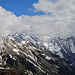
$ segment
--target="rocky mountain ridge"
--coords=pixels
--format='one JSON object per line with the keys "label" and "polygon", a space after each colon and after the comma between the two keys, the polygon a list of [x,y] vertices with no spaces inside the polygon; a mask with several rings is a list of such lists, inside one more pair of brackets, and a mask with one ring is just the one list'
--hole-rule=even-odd
{"label": "rocky mountain ridge", "polygon": [[53,38],[53,39],[48,42],[50,43],[47,43],[46,42],[45,47],[50,50],[53,54],[58,55],[62,58],[66,60],[71,66],[75,67],[75,37],[74,36],[70,36],[72,37],[69,37],[65,39],[59,38],[61,37],[55,38]]}
{"label": "rocky mountain ridge", "polygon": [[45,43],[40,41],[40,39],[36,37],[28,36],[27,36],[24,34],[14,33],[16,34],[6,36],[6,37],[0,39],[0,69],[3,70],[14,70],[19,72],[23,74],[21,75],[30,75],[28,74],[33,75],[74,75],[75,73],[75,69],[68,64],[67,62],[62,59],[56,54],[56,55],[52,53],[50,49],[48,48],[50,47],[46,48],[48,47],[44,45]]}

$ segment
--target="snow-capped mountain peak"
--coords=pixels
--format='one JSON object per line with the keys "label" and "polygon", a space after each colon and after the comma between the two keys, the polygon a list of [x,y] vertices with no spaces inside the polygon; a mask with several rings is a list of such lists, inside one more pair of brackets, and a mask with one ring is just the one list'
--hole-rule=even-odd
{"label": "snow-capped mountain peak", "polygon": [[[26,36],[25,34],[16,33],[12,35],[9,35],[0,39],[0,68],[3,69],[8,69],[12,70],[12,69],[20,71],[24,73],[25,74],[30,75],[28,74],[32,75],[36,75],[34,74],[40,75],[38,74],[43,75],[48,75],[52,74],[53,75],[53,74],[57,75],[61,75],[65,74],[68,75],[68,72],[70,72],[70,73],[74,75],[73,72],[74,74],[74,70],[70,67],[70,65],[73,66],[75,61],[73,60],[75,60],[74,57],[72,57],[72,53],[74,55],[75,55],[74,52],[74,38],[69,39],[69,40],[58,38],[59,39],[55,38],[48,42],[44,42],[42,41],[37,37],[30,36]],[[63,60],[61,58],[68,60],[68,61],[70,60],[72,61],[68,64],[71,64],[69,65]],[[65,67],[66,67],[65,71],[63,71]],[[70,57],[71,57],[73,58],[71,60]],[[70,50],[71,49],[73,50]],[[62,71],[64,72],[61,72]]]}

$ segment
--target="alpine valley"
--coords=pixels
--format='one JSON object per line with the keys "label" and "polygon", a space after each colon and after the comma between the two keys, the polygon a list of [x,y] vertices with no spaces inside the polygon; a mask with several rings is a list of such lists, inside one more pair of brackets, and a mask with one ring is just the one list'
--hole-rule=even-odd
{"label": "alpine valley", "polygon": [[65,39],[63,39],[59,37],[58,38],[56,37],[49,40],[48,41],[48,42],[41,41],[38,37],[31,36],[27,36],[24,34],[18,33],[14,33],[16,34],[5,36],[7,37],[1,37],[0,40],[0,75],[75,75],[75,37],[73,36],[69,37]]}

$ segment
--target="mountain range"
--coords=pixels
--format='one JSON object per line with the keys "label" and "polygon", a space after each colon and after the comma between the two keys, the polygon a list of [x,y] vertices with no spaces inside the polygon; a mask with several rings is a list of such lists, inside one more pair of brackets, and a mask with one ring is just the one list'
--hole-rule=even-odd
{"label": "mountain range", "polygon": [[5,74],[10,75],[8,74],[13,75],[75,75],[75,37],[73,36],[69,37],[65,39],[63,39],[59,37],[58,38],[56,37],[49,40],[48,41],[48,42],[41,41],[38,37],[31,36],[27,36],[24,34],[18,33],[14,33],[16,34],[5,36],[7,37],[1,37],[0,40],[0,75],[7,75]]}

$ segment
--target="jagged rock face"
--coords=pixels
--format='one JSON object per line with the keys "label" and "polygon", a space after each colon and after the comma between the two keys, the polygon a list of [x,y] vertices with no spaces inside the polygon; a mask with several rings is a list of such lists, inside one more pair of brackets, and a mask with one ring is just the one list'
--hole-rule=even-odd
{"label": "jagged rock face", "polygon": [[68,65],[65,61],[58,56],[51,53],[50,50],[46,49],[45,45],[37,38],[33,37],[29,37],[22,34],[15,34],[11,36],[10,35],[6,37],[2,38],[1,37],[0,44],[0,69],[10,70],[14,70],[19,72],[23,74],[24,75],[30,75],[28,74],[33,75],[75,75],[74,69]]}
{"label": "jagged rock face", "polygon": [[50,42],[45,45],[47,45],[46,48],[47,48],[53,53],[60,56],[62,58],[66,60],[71,66],[75,67],[75,39],[72,35],[70,38],[62,39],[60,37],[58,38],[53,38]]}

